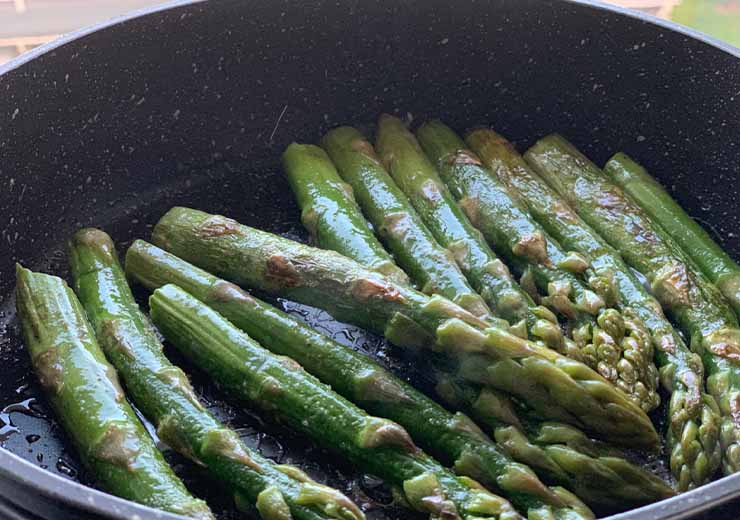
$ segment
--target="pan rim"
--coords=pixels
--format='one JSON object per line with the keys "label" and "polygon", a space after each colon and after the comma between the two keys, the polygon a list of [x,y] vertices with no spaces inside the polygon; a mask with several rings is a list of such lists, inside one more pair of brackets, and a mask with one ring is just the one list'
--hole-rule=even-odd
{"label": "pan rim", "polygon": [[[147,507],[64,478],[37,466],[4,448],[0,448],[0,480],[10,481],[34,491],[47,499],[108,518],[153,518],[165,520],[185,519],[185,517]],[[658,520],[680,520],[718,506],[740,496],[740,473],[722,478],[698,488],[655,503],[612,516],[605,520],[638,520],[649,517]],[[66,34],[31,50],[5,63],[0,66],[0,82],[5,75],[65,45],[102,30],[142,17],[177,8],[203,3],[208,0],[172,0],[156,5],[142,8]],[[678,33],[714,48],[740,60],[740,49],[697,30],[647,14],[608,4],[598,0],[555,0],[561,3],[584,6],[595,11],[607,11]],[[6,500],[20,507],[26,508],[25,504],[13,496],[5,496]]]}
{"label": "pan rim", "polygon": [[[208,2],[205,0],[172,0],[157,5],[141,8],[107,20],[65,34],[20,55],[5,63],[0,65],[0,77],[43,55],[60,47],[90,34],[133,19],[180,7]],[[740,48],[727,43],[695,29],[671,21],[658,18],[649,14],[610,4],[597,0],[555,0],[559,2],[585,6],[597,10],[603,10],[608,11],[682,34],[740,59]]]}

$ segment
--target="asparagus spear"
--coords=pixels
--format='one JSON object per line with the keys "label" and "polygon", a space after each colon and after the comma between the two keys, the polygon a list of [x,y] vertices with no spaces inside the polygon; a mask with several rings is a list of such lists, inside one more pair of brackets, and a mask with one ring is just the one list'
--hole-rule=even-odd
{"label": "asparagus spear", "polygon": [[165,461],[125,398],[114,369],[105,360],[79,302],[65,282],[57,277],[34,272],[17,265],[16,303],[24,334],[26,347],[37,375],[62,426],[71,439],[82,460],[103,487],[113,494],[156,508],[204,520],[214,518],[205,502],[193,498]]}
{"label": "asparagus spear", "polygon": [[707,232],[676,203],[661,185],[647,173],[645,169],[623,153],[617,153],[605,165],[604,172],[639,204],[645,213],[677,242],[684,252],[690,256],[702,271],[720,290],[732,307],[738,317],[740,317],[740,267],[710,236]]}
{"label": "asparagus spear", "polygon": [[653,293],[690,339],[690,348],[702,357],[707,377],[707,389],[719,405],[721,413],[720,441],[723,471],[727,474],[740,470],[740,332],[736,318],[716,288],[688,260],[674,241],[663,231],[592,163],[561,136],[551,135],[539,141],[525,155],[527,161],[575,208],[577,212],[613,246],[617,249],[631,266],[645,275]]}
{"label": "asparagus spear", "polygon": [[157,427],[157,436],[185,456],[206,467],[210,473],[228,485],[235,487],[240,497],[237,503],[259,504],[261,517],[276,520],[286,509],[292,518],[310,520],[335,519],[362,520],[365,516],[349,499],[337,491],[309,480],[297,480],[290,475],[298,468],[284,468],[266,459],[243,444],[238,435],[215,419],[203,406],[195,395],[184,373],[168,361],[152,327],[135,302],[118,261],[114,246],[109,236],[101,230],[87,228],[77,232],[69,244],[71,265],[75,289],[90,319],[104,353],[120,373],[128,391],[138,407]]}
{"label": "asparagus spear", "polygon": [[406,500],[413,508],[430,514],[430,518],[511,520],[521,518],[507,501],[489,492],[471,479],[454,475],[415,446],[410,436],[401,426],[389,420],[371,416],[332,391],[329,387],[307,373],[292,359],[270,353],[220,315],[175,285],[167,285],[156,290],[150,298],[151,315],[155,323],[176,348],[207,372],[235,397],[277,414],[296,429],[308,435],[321,444],[338,452],[359,466],[402,490]]}
{"label": "asparagus spear", "polygon": [[303,223],[317,244],[321,247],[338,250],[351,257],[362,257],[367,268],[377,271],[397,283],[406,285],[410,283],[407,276],[395,263],[392,258],[375,237],[366,222],[354,200],[351,186],[342,181],[326,153],[317,146],[293,143],[283,153],[283,165],[293,191],[302,210],[301,217]]}
{"label": "asparagus spear", "polygon": [[[494,386],[523,400],[539,414],[548,418],[556,417],[601,435],[613,442],[651,449],[658,445],[657,433],[644,412],[594,371],[547,348],[525,340],[474,316],[448,300],[436,295],[428,297],[412,289],[397,285],[336,252],[315,249],[238,223],[231,219],[186,208],[173,208],[158,222],[153,234],[154,243],[176,255],[233,282],[324,308],[338,319],[350,322],[385,335],[391,342],[400,346],[434,348],[467,362],[460,366],[473,381]],[[483,359],[473,359],[472,353]]]}
{"label": "asparagus spear", "polygon": [[662,479],[627,461],[619,451],[590,439],[577,429],[561,423],[535,421],[517,414],[515,407],[506,396],[490,389],[479,389],[461,382],[445,374],[439,374],[436,390],[446,404],[467,411],[479,424],[492,433],[497,443],[512,457],[529,465],[546,480],[561,483],[591,504],[610,511],[621,511],[673,496],[674,492]]}
{"label": "asparagus spear", "polygon": [[[320,334],[301,322],[248,294],[237,286],[216,277],[146,242],[139,240],[132,244],[126,255],[126,271],[131,279],[153,290],[169,283],[175,284],[211,307],[272,352],[290,357],[297,361],[310,373],[339,393],[369,412],[398,422],[426,449],[445,463],[452,464],[456,471],[502,491],[520,510],[537,508],[537,503],[556,505],[548,491],[533,479],[525,479],[512,488],[498,482],[514,482],[506,477],[517,467],[489,439],[480,435],[463,414],[451,414],[416,389],[384,370],[369,358]],[[623,479],[590,455],[593,451],[586,439],[582,444],[588,447],[583,451],[568,438],[554,437],[546,432],[565,429],[573,437],[579,434],[582,440],[586,436],[569,426],[546,423],[542,425],[531,422],[531,434],[526,436],[519,429],[520,421],[515,417],[508,422],[501,420],[491,430],[498,438],[500,429],[507,438],[503,446],[514,460],[528,463],[538,475],[572,490],[582,499],[596,507],[634,507],[661,499],[672,491],[659,483],[635,493],[631,486],[635,478]],[[561,464],[541,450],[531,457],[533,442],[556,447]],[[569,473],[575,463],[581,464],[587,462],[585,472],[574,476]],[[645,471],[624,461],[635,475],[644,475]],[[488,411],[497,414],[489,399]]]}
{"label": "asparagus spear", "polygon": [[[438,213],[422,212],[418,214],[404,194],[384,168],[370,143],[355,128],[341,127],[330,131],[322,140],[322,144],[334,161],[341,176],[350,183],[363,209],[375,228],[383,232],[384,239],[399,259],[407,258],[412,261],[402,265],[420,281],[435,278],[436,263],[416,251],[419,243],[428,243],[437,249],[437,242],[451,254],[471,284],[497,316],[508,321],[518,333],[526,336],[527,332],[562,351],[563,338],[555,317],[546,308],[536,308],[529,295],[516,284],[505,265],[495,256],[478,231],[473,228],[459,211],[448,215],[451,209],[440,204]],[[385,224],[389,215],[408,214],[407,224],[402,233],[389,234]],[[363,258],[332,246],[325,246],[362,263]],[[432,290],[444,296],[455,293]]]}
{"label": "asparagus spear", "polygon": [[[665,387],[679,393],[672,398],[668,408],[668,444],[671,455],[671,464],[681,489],[697,486],[707,482],[719,467],[721,456],[717,442],[719,419],[715,412],[716,404],[710,396],[703,394],[703,368],[699,357],[690,352],[663,314],[659,303],[650,295],[616,251],[585,223],[567,203],[528,166],[507,140],[490,130],[478,130],[477,134],[484,162],[496,166],[492,171],[508,188],[525,202],[533,215],[561,244],[588,257],[596,274],[612,280],[617,292],[617,304],[625,317],[636,316],[644,325],[652,340],[631,344],[629,335],[623,342],[623,357],[617,367],[626,370],[620,381],[624,384],[632,383],[629,388],[643,404],[645,410],[653,409],[660,402],[656,392],[657,372],[652,361],[654,344],[656,357],[664,375]],[[643,350],[636,348],[641,345],[648,347]],[[710,420],[704,424],[703,418]]]}

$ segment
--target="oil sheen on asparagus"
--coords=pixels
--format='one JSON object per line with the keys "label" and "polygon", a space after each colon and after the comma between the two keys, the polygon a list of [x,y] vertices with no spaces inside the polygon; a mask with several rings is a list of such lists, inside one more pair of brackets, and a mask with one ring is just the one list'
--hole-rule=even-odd
{"label": "oil sheen on asparagus", "polygon": [[527,160],[545,180],[571,204],[585,220],[619,251],[627,262],[645,276],[654,295],[690,339],[690,348],[702,357],[706,373],[707,390],[717,400],[721,413],[720,443],[722,451],[722,469],[726,475],[740,470],[740,333],[736,316],[721,294],[684,254],[676,243],[636,204],[597,167],[561,136],[551,135],[537,142],[525,155]]}
{"label": "oil sheen on asparagus", "polygon": [[150,298],[151,315],[154,322],[179,351],[207,373],[236,399],[246,402],[277,415],[285,422],[324,446],[340,454],[369,473],[378,476],[399,489],[408,505],[435,518],[447,518],[451,520],[516,520],[522,518],[507,501],[489,492],[474,480],[450,472],[416,446],[407,432],[397,423],[368,414],[340,396],[307,372],[292,359],[269,352],[215,311],[175,285],[166,285],[156,290]]}
{"label": "oil sheen on asparagus", "polygon": [[337,491],[308,479],[297,479],[291,476],[298,468],[280,466],[248,448],[234,431],[219,422],[208,412],[195,395],[185,374],[169,362],[162,352],[163,348],[148,320],[138,308],[119,264],[112,240],[102,230],[88,228],[77,231],[69,245],[71,265],[75,289],[86,310],[104,352],[122,377],[128,392],[137,406],[157,427],[157,436],[185,456],[202,466],[238,494],[237,505],[248,503],[256,506],[264,520],[283,519],[286,512],[296,520],[364,520],[364,514],[346,497]]}
{"label": "oil sheen on asparagus", "polygon": [[82,306],[73,292],[61,278],[45,274],[36,273],[17,265],[16,303],[24,334],[26,347],[39,380],[60,422],[86,466],[108,492],[155,508],[203,520],[214,518],[206,504],[192,497],[179,479],[172,471],[126,400],[114,369],[106,360],[99,346]]}
{"label": "oil sheen on asparagus", "polygon": [[[186,208],[173,208],[158,223],[152,236],[155,244],[215,274],[233,282],[322,307],[338,318],[383,334],[392,342],[401,346],[432,348],[450,355],[459,362],[462,375],[472,381],[492,386],[519,397],[540,414],[577,425],[618,444],[655,450],[659,443],[656,431],[646,414],[621,392],[584,364],[569,359],[546,347],[527,341],[476,317],[450,301],[438,296],[429,297],[412,289],[397,285],[340,254],[310,247],[238,223],[231,219]],[[523,386],[522,381],[538,382]]]}
{"label": "oil sheen on asparagus", "polygon": [[[405,428],[418,443],[441,461],[454,467],[457,473],[473,478],[504,495],[523,513],[551,508],[555,517],[575,518],[576,512],[586,519],[591,515],[578,503],[565,507],[572,500],[559,489],[549,490],[524,466],[513,461],[490,439],[486,436],[464,415],[450,413],[410,385],[385,370],[370,358],[323,335],[304,323],[256,298],[232,283],[220,279],[146,242],[136,241],[127,251],[126,264],[129,277],[152,290],[170,283],[174,283],[211,307],[272,352],[290,357],[302,365],[307,371],[368,412],[395,421]],[[609,482],[613,487],[622,485],[612,496],[633,500],[626,492],[630,484],[623,482]]]}

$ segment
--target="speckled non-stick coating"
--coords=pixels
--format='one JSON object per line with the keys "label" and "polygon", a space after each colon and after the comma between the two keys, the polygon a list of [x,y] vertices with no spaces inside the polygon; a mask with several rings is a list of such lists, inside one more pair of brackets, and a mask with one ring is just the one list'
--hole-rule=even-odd
{"label": "speckled non-stick coating", "polygon": [[[733,181],[740,179],[740,58],[689,36],[597,7],[562,1],[508,0],[429,0],[361,1],[241,0],[185,5],[115,24],[45,53],[0,75],[0,444],[15,454],[70,479],[91,483],[73,454],[64,449],[64,435],[50,417],[23,350],[14,313],[14,263],[67,276],[64,240],[81,225],[96,225],[111,233],[123,251],[133,238],[147,237],[159,216],[175,203],[226,214],[248,224],[304,240],[296,205],[279,168],[279,154],[290,141],[315,142],[329,128],[341,124],[371,125],[381,111],[395,112],[409,118],[439,117],[458,129],[488,123],[523,149],[548,132],[561,131],[600,165],[615,151],[624,150],[641,162],[734,254],[740,258],[738,187]],[[212,408],[270,456],[297,463],[361,500],[366,491],[383,502],[385,493],[345,464],[284,429],[228,404],[203,376],[183,363],[193,376],[196,387]],[[338,339],[370,353],[412,379],[420,380],[382,340],[333,322],[326,314],[290,307]],[[207,485],[199,472],[172,455],[179,471],[221,511],[230,501]],[[371,519],[416,518],[406,511],[374,507],[368,511]],[[728,518],[740,516],[740,510],[723,509]]]}

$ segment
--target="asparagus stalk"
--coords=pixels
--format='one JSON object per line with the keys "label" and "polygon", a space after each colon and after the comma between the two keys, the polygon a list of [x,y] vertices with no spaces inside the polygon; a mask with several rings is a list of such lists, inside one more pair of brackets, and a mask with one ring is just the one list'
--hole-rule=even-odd
{"label": "asparagus stalk", "polygon": [[156,290],[150,298],[151,315],[155,323],[176,348],[208,373],[235,397],[277,414],[296,429],[308,435],[321,444],[338,452],[359,466],[402,490],[406,500],[413,508],[430,514],[430,518],[511,520],[521,518],[507,501],[487,491],[471,479],[454,475],[415,446],[407,432],[397,423],[369,415],[334,392],[326,385],[307,373],[292,359],[270,353],[220,315],[175,285],[167,285]]}
{"label": "asparagus stalk", "polygon": [[[155,244],[227,280],[323,308],[341,320],[350,322],[382,334],[399,346],[433,348],[467,362],[460,365],[473,381],[496,387],[523,400],[539,414],[548,418],[555,417],[601,435],[613,442],[654,449],[658,444],[657,433],[644,412],[594,371],[543,346],[529,342],[476,317],[448,300],[436,295],[428,297],[412,289],[396,285],[376,273],[364,269],[356,262],[334,252],[315,249],[238,223],[231,219],[186,208],[172,208],[158,223],[152,236]],[[473,359],[472,353],[484,359]]]}
{"label": "asparagus stalk", "polygon": [[375,237],[354,200],[351,186],[342,181],[329,158],[323,150],[317,146],[292,143],[283,154],[283,166],[299,205],[302,210],[301,217],[302,221],[314,240],[320,247],[338,250],[353,258],[361,257],[366,267],[381,273],[396,283],[406,285],[410,283],[407,276],[395,263],[392,258]]}
{"label": "asparagus stalk", "polygon": [[[713,399],[703,392],[703,369],[700,359],[690,351],[665,317],[658,303],[641,284],[616,250],[609,245],[548,185],[529,167],[508,141],[491,130],[479,130],[478,136],[485,163],[497,166],[492,171],[507,187],[525,202],[533,215],[561,244],[588,257],[596,274],[613,281],[618,306],[625,318],[636,316],[652,339],[640,342],[630,340],[643,334],[642,329],[622,340],[623,357],[618,364],[620,371],[620,386],[629,385],[625,390],[636,396],[646,411],[655,408],[660,400],[657,394],[657,371],[652,360],[654,351],[664,377],[665,387],[679,393],[671,399],[668,409],[668,442],[672,465],[681,490],[707,483],[719,466],[721,455],[717,442],[719,419]],[[625,323],[629,328],[631,320],[625,319]],[[639,346],[647,347],[640,351]]]}
{"label": "asparagus stalk", "polygon": [[663,231],[592,163],[561,136],[551,135],[539,141],[525,155],[527,161],[575,208],[577,212],[615,248],[631,266],[645,275],[654,295],[690,339],[690,348],[702,358],[706,371],[708,392],[716,399],[721,412],[720,441],[723,471],[727,474],[740,470],[740,332],[736,318],[718,291],[702,274],[698,272],[673,240]]}
{"label": "asparagus stalk", "polygon": [[57,277],[34,272],[17,265],[16,303],[24,334],[26,347],[37,375],[61,424],[72,441],[82,460],[103,487],[111,493],[155,508],[204,520],[214,518],[206,504],[192,496],[172,471],[125,399],[115,371],[105,360],[79,302],[65,282]]}
{"label": "asparagus stalk", "polygon": [[440,374],[435,388],[446,404],[466,411],[488,431],[492,432],[497,443],[512,457],[529,465],[546,480],[559,483],[574,491],[576,495],[602,510],[619,511],[650,503],[672,496],[674,492],[662,479],[627,461],[619,451],[590,439],[573,427],[560,423],[534,421],[520,416],[506,396],[490,389],[479,389],[461,382],[445,374]]}
{"label": "asparagus stalk", "polygon": [[[446,206],[441,202],[435,211],[426,211],[424,207],[413,208],[414,198],[404,196],[405,183],[397,185],[384,168],[371,145],[358,130],[348,127],[340,127],[329,132],[322,140],[322,144],[334,161],[341,176],[350,183],[365,213],[399,260],[406,260],[401,264],[421,285],[435,279],[439,263],[419,249],[422,245],[448,258],[452,256],[470,283],[497,317],[507,320],[516,332],[525,336],[529,333],[562,351],[563,338],[554,316],[546,308],[536,308],[529,295],[516,284],[504,264],[498,259],[477,230],[471,226],[455,206]],[[450,297],[459,304],[467,295],[432,287],[431,292]],[[386,225],[390,216],[405,214],[406,225],[399,231],[397,227]],[[363,259],[349,251],[326,245],[326,249],[332,249],[362,263]],[[390,116],[382,116],[381,121],[394,121]],[[398,168],[393,168],[391,173],[398,176]],[[388,127],[385,122],[380,129]],[[413,161],[419,157],[408,157]]]}
{"label": "asparagus stalk", "polygon": [[69,245],[74,287],[85,309],[105,354],[121,375],[128,391],[138,407],[157,427],[157,436],[189,459],[206,467],[211,474],[236,490],[240,497],[237,506],[245,501],[253,505],[258,504],[262,518],[277,519],[286,509],[294,519],[316,520],[334,519],[362,520],[365,516],[349,499],[337,491],[309,480],[298,480],[291,476],[298,468],[278,466],[245,446],[236,433],[219,422],[208,412],[195,395],[185,374],[167,360],[154,330],[135,302],[117,258],[110,236],[99,230],[90,228],[77,231]]}
{"label": "asparagus stalk", "polygon": [[690,256],[702,271],[720,290],[732,307],[736,315],[740,318],[740,267],[710,236],[694,219],[689,216],[655,179],[650,176],[646,170],[625,154],[620,152],[613,156],[604,167],[604,172],[639,204],[643,211],[669,235],[673,238],[686,254]]}
{"label": "asparagus stalk", "polygon": [[[126,268],[129,278],[153,290],[169,283],[177,285],[209,306],[274,353],[288,356],[299,362],[307,371],[368,412],[398,422],[426,449],[443,462],[452,465],[458,473],[474,478],[490,488],[500,490],[520,510],[559,505],[548,491],[532,477],[515,483],[509,477],[518,465],[511,465],[512,460],[527,463],[541,477],[570,489],[593,507],[628,508],[659,500],[671,492],[667,486],[653,485],[638,492],[631,489],[633,479],[624,480],[589,455],[593,452],[585,436],[570,426],[550,424],[531,426],[531,434],[524,436],[516,416],[508,422],[500,421],[490,429],[499,437],[499,429],[506,437],[505,448],[509,457],[499,452],[499,448],[477,430],[464,415],[450,413],[416,389],[381,368],[371,359],[318,333],[305,324],[248,294],[237,286],[216,277],[146,242],[139,240],[132,244],[126,255]],[[555,438],[546,431],[563,430],[584,440],[585,451],[563,436]],[[571,477],[569,472],[576,462],[581,463],[588,461],[587,471],[592,471],[596,479],[580,474]],[[559,447],[557,454],[564,462],[560,463],[541,449],[534,453],[533,443]],[[629,465],[633,474],[642,475],[646,473],[637,466]],[[488,399],[488,412],[502,416]],[[575,504],[561,512],[581,509]]]}

